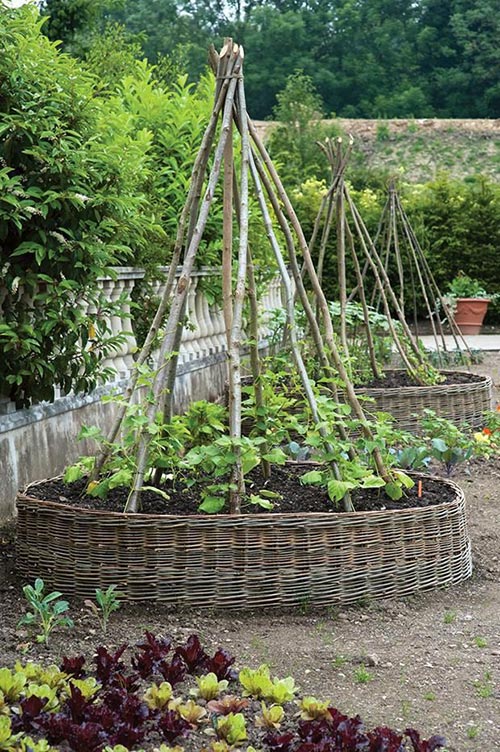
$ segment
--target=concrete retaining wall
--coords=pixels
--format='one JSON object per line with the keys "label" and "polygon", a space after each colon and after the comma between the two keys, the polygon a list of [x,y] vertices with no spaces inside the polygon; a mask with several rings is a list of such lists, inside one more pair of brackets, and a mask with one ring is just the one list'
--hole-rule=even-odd
{"label": "concrete retaining wall", "polygon": [[[114,384],[101,387],[88,395],[74,395],[63,397],[53,403],[39,405],[0,416],[0,524],[9,520],[15,515],[15,500],[17,491],[28,483],[57,475],[80,456],[95,451],[90,441],[76,441],[82,425],[96,425],[105,431],[111,424],[117,407],[111,402],[102,402],[102,396],[122,390],[126,382],[120,381]],[[223,394],[227,371],[225,352],[215,354],[179,365],[174,395],[177,412],[184,411],[191,401],[202,399],[215,400]]]}

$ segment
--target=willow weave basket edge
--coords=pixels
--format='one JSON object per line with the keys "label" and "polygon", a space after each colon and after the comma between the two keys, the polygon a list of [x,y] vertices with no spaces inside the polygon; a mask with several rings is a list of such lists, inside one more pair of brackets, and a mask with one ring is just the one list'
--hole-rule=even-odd
{"label": "willow weave basket edge", "polygon": [[[414,431],[419,428],[419,418],[426,409],[431,409],[440,417],[449,419],[458,426],[466,422],[473,429],[481,428],[484,422],[483,413],[492,408],[492,379],[485,375],[474,374],[475,380],[467,383],[457,384],[442,384],[418,386],[390,387],[369,387],[357,386],[355,390],[357,395],[373,399],[377,410],[386,412],[393,416],[400,429]],[[449,375],[459,372],[450,370],[440,370],[440,374]],[[405,369],[386,369],[392,372],[402,371]],[[365,409],[370,412],[368,402]]]}
{"label": "willow weave basket edge", "polygon": [[306,603],[317,606],[352,603],[363,598],[400,597],[425,589],[456,584],[470,576],[472,567],[463,491],[451,481],[439,479],[455,489],[455,500],[422,508],[346,513],[271,514],[198,516],[132,515],[75,508],[18,494],[17,568],[24,578],[39,577],[66,596],[94,597],[96,587],[118,586],[127,602],[150,600],[176,606],[244,609],[266,606],[292,607]]}

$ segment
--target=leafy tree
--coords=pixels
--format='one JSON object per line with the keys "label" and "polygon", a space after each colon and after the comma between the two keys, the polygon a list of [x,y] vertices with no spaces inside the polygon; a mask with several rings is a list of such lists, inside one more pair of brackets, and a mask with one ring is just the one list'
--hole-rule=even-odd
{"label": "leafy tree", "polygon": [[158,238],[160,232],[153,214],[145,204],[143,187],[150,175],[150,134],[135,130],[119,99],[95,96],[99,91],[96,80],[73,59],[57,51],[56,46],[41,33],[42,20],[33,4],[12,11],[0,5],[0,32],[3,54],[0,60],[0,249],[2,322],[0,326],[1,375],[0,390],[20,404],[52,397],[56,383],[65,390],[87,391],[97,382],[102,354],[115,345],[106,329],[104,310],[110,304],[96,294],[96,280],[111,264],[120,263]]}
{"label": "leafy tree", "polygon": [[500,51],[498,45],[500,26],[497,4],[492,0],[422,0],[422,13],[417,40],[419,51],[419,73],[423,82],[427,80],[429,100],[435,114],[442,117],[498,117],[500,113],[500,88],[498,72],[500,68]]}
{"label": "leafy tree", "polygon": [[495,292],[500,290],[500,277],[497,260],[497,251],[500,241],[500,191],[497,185],[481,177],[468,182],[453,180],[442,174],[435,181],[408,192],[408,213],[421,226],[423,244],[438,282],[443,287],[462,270],[471,277],[480,279],[487,289]]}
{"label": "leafy tree", "polygon": [[42,13],[46,18],[44,32],[50,40],[61,42],[65,51],[82,57],[89,45],[92,35],[98,31],[102,26],[106,13],[123,5],[124,0],[42,0],[40,7]]}
{"label": "leafy tree", "polygon": [[302,182],[304,175],[327,178],[329,171],[327,161],[316,143],[339,130],[334,127],[327,128],[321,121],[323,104],[314,87],[312,80],[301,71],[297,71],[287,79],[285,88],[277,94],[277,104],[273,111],[274,118],[280,123],[272,132],[268,144],[270,153],[275,160],[280,163],[282,179],[290,185],[297,185]]}
{"label": "leafy tree", "polygon": [[[133,34],[144,35],[143,50],[151,62],[157,62],[159,55],[180,59],[191,80],[197,80],[205,67],[208,44],[221,45],[224,36],[232,36],[246,47],[245,73],[250,113],[257,118],[269,117],[276,102],[276,94],[284,88],[287,77],[297,68],[310,76],[327,112],[356,117],[498,116],[499,17],[495,0],[365,0],[304,0],[226,0],[129,0],[123,10],[112,12]],[[71,2],[105,2],[108,0],[65,0]],[[49,0],[59,4],[64,0]]]}

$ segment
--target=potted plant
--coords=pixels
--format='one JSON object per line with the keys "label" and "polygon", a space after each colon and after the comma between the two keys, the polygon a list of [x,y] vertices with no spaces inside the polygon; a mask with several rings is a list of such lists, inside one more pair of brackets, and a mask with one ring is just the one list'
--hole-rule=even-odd
{"label": "potted plant", "polygon": [[497,296],[487,293],[480,281],[461,272],[448,284],[447,300],[453,313],[454,319],[462,334],[479,334],[489,303]]}

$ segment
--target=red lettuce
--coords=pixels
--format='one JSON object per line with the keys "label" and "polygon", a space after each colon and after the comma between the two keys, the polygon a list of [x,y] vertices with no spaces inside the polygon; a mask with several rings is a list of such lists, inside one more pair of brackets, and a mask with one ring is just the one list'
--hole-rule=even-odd
{"label": "red lettuce", "polygon": [[408,728],[403,732],[410,738],[412,743],[414,752],[433,752],[437,749],[446,745],[446,741],[443,736],[435,735],[426,740],[421,739],[419,732],[414,729]]}
{"label": "red lettuce", "polygon": [[235,657],[230,655],[226,650],[219,648],[212,658],[208,657],[207,658],[204,664],[204,669],[207,673],[214,672],[219,680],[235,680],[237,677],[237,673],[232,666],[235,661]]}
{"label": "red lettuce", "polygon": [[103,646],[98,647],[94,658],[94,662],[96,665],[96,676],[105,687],[109,683],[112,676],[117,673],[122,673],[125,668],[125,664],[119,660],[129,645],[123,644],[115,653],[111,653]]}
{"label": "red lettuce", "polygon": [[189,672],[194,673],[197,669],[202,667],[207,662],[208,657],[202,647],[198,636],[192,633],[187,640],[185,646],[179,646],[175,649],[175,653],[181,656]]}
{"label": "red lettuce", "polygon": [[172,687],[184,680],[186,674],[186,670],[183,661],[179,655],[174,655],[170,663],[163,661],[158,665],[158,669],[164,680],[170,683]]}
{"label": "red lettuce", "polygon": [[164,713],[160,718],[157,724],[157,729],[170,745],[180,736],[187,737],[191,730],[190,724],[186,721],[177,713],[169,710]]}

